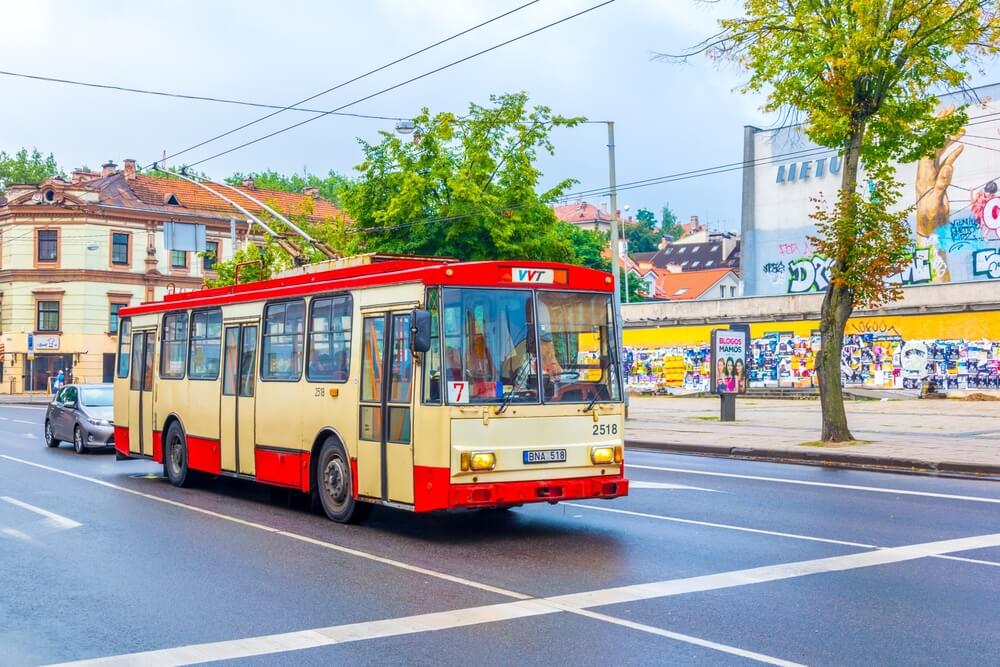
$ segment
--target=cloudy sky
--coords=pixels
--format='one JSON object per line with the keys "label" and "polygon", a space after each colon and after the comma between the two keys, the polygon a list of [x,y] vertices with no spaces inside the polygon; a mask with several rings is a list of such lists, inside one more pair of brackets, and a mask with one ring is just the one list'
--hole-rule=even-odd
{"label": "cloudy sky", "polygon": [[[455,0],[215,1],[65,3],[36,1],[5,4],[0,25],[0,70],[129,87],[288,105],[527,2],[523,0]],[[439,73],[345,109],[352,112],[407,118],[425,105],[433,111],[463,111],[470,101],[485,103],[490,94],[522,90],[560,114],[615,121],[619,183],[741,161],[743,125],[770,126],[776,120],[759,113],[760,100],[736,91],[745,74],[700,58],[683,66],[651,61],[653,52],[682,50],[712,33],[717,17],[737,13],[740,3],[730,0],[710,5],[688,0],[618,0],[612,4]],[[145,164],[264,115],[262,109],[86,88],[0,76],[0,149],[10,152],[24,145],[53,153],[65,169],[131,157]],[[332,115],[198,166],[216,179],[236,171],[349,172],[361,160],[356,137],[376,138],[378,130],[393,129],[393,122]],[[311,108],[332,109],[597,4],[601,0],[543,0],[509,17],[308,103]],[[620,207],[660,209],[667,202],[683,220],[695,214],[720,228],[739,228],[740,186],[738,172],[622,192]],[[570,176],[580,181],[577,190],[607,185],[606,128],[600,124],[556,131],[557,155],[542,162],[548,184]],[[292,110],[183,155],[177,161],[193,162],[308,117]],[[1000,82],[1000,65],[994,64],[974,82]]]}

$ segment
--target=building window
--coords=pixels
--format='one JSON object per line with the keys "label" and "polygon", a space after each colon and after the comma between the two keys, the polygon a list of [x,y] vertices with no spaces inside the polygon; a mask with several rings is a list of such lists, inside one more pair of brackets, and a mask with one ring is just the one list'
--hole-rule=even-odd
{"label": "building window", "polygon": [[729,289],[729,293],[730,297],[735,297],[736,295],[736,287],[734,286],[730,286]]}
{"label": "building window", "polygon": [[114,232],[112,235],[112,263],[116,265],[128,265],[130,262],[129,243],[130,235],[122,232]]}
{"label": "building window", "polygon": [[171,268],[186,269],[188,265],[187,262],[187,252],[182,250],[171,250]]}
{"label": "building window", "polygon": [[42,332],[55,332],[59,331],[60,323],[60,301],[37,301],[37,323],[36,330]]}
{"label": "building window", "polygon": [[197,312],[193,313],[191,322],[189,374],[189,379],[205,379],[216,380],[219,374],[220,364],[220,350],[222,335],[222,317],[221,310],[216,310]]}
{"label": "building window", "polygon": [[163,322],[160,374],[161,378],[182,378],[184,374],[187,348],[188,316],[186,312],[165,314]]}
{"label": "building window", "polygon": [[214,271],[214,268],[219,259],[219,253],[220,243],[217,241],[206,241],[206,249],[203,255],[203,271]]}
{"label": "building window", "polygon": [[39,230],[37,234],[37,260],[40,262],[54,262],[58,260],[58,230]]}
{"label": "building window", "polygon": [[294,301],[267,305],[265,312],[265,319],[262,340],[262,366],[261,375],[263,380],[273,380],[296,381],[301,377],[304,335],[305,306],[303,301]]}
{"label": "building window", "polygon": [[111,303],[109,311],[109,327],[108,332],[111,334],[118,334],[120,323],[119,313],[120,309],[128,305],[124,303]]}
{"label": "building window", "polygon": [[726,297],[725,286],[720,286],[720,298],[724,298]]}
{"label": "building window", "polygon": [[329,382],[346,382],[349,377],[352,312],[352,297],[348,295],[336,297],[312,299],[309,335],[307,377],[308,381]]}

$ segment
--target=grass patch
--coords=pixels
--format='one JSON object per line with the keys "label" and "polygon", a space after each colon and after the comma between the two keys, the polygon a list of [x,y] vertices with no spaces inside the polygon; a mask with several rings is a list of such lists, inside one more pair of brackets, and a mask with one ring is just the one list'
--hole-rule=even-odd
{"label": "grass patch", "polygon": [[797,446],[823,448],[842,448],[870,444],[872,441],[860,440],[856,440],[840,442],[827,442],[819,440],[799,443]]}

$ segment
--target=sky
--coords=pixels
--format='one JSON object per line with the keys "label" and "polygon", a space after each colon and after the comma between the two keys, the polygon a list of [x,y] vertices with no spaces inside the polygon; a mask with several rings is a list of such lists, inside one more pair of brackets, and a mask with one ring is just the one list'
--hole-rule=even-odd
{"label": "sky", "polygon": [[[519,6],[529,0],[451,0],[213,1],[65,3],[38,0],[6,4],[0,24],[0,70],[161,91],[288,105]],[[717,18],[738,14],[740,2],[701,3],[694,0],[618,0],[607,6],[343,110],[349,112],[406,118],[425,108],[462,113],[470,102],[486,104],[490,94],[520,91],[559,114],[615,121],[617,181],[621,183],[742,161],[743,126],[773,127],[777,119],[759,111],[763,98],[738,91],[747,74],[698,56],[684,65],[653,60],[655,52],[680,52],[715,32]],[[0,150],[11,152],[23,146],[54,153],[64,170],[132,158],[144,165],[260,117],[266,110],[209,102],[156,97],[0,76]],[[362,155],[356,139],[377,140],[379,130],[393,130],[393,121],[329,116],[197,166],[219,180],[235,172],[263,171],[351,174]],[[597,4],[601,0],[541,0],[515,14],[310,102],[310,108],[333,109]],[[739,231],[740,173],[736,172],[623,191],[618,200],[624,216],[646,207],[657,214],[666,203],[683,222],[693,215],[719,229]],[[555,155],[540,160],[546,186],[570,177],[579,181],[574,191],[608,186],[607,129],[600,124],[554,130]],[[174,164],[195,162],[308,117],[302,112],[289,111],[175,158]],[[974,85],[1000,81],[1000,64],[994,63],[973,78]]]}

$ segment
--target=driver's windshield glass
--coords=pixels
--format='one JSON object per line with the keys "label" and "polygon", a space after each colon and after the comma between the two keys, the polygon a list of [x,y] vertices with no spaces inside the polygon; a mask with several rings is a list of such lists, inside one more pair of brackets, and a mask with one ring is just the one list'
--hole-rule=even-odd
{"label": "driver's windshield glass", "polygon": [[444,289],[442,310],[446,399],[452,404],[501,402],[507,398],[513,403],[538,402],[538,381],[534,359],[534,313],[532,292],[522,290]]}
{"label": "driver's windshield glass", "polygon": [[541,366],[543,371],[543,400],[548,403],[568,402],[617,401],[620,395],[617,365],[611,362],[609,351],[612,340],[610,296],[597,294],[538,291],[538,324]]}
{"label": "driver's windshield glass", "polygon": [[84,406],[91,407],[108,407],[113,405],[113,390],[110,388],[89,388],[81,390],[81,402]]}

